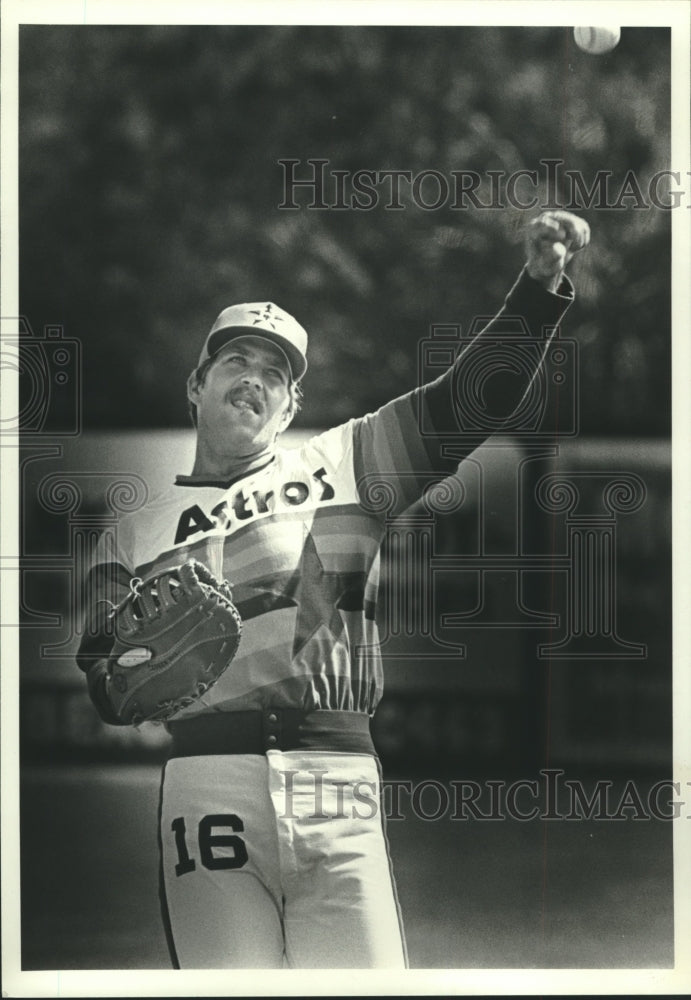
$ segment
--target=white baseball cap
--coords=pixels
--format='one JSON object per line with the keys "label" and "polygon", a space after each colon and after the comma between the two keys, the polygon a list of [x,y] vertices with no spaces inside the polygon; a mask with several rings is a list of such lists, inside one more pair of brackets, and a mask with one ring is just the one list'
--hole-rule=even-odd
{"label": "white baseball cap", "polygon": [[199,366],[212,357],[229,341],[238,337],[250,335],[259,336],[272,342],[284,352],[288,360],[294,381],[299,381],[304,375],[307,368],[306,356],[308,337],[303,327],[290,315],[272,302],[238,304],[228,307],[221,312],[215,321],[205,342],[199,360]]}

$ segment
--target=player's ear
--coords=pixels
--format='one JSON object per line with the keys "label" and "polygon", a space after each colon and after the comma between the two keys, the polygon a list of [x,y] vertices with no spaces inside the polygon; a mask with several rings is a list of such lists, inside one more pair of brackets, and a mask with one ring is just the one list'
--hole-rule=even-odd
{"label": "player's ear", "polygon": [[278,433],[282,433],[291,423],[298,409],[292,387],[289,391],[289,400],[285,410],[282,416]]}
{"label": "player's ear", "polygon": [[199,378],[198,370],[194,369],[190,374],[187,380],[187,397],[189,402],[196,404],[198,401],[200,388],[203,380]]}

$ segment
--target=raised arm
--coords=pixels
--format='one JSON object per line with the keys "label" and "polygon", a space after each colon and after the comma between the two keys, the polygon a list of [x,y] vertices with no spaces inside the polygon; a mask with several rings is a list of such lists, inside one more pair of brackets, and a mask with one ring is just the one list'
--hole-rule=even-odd
{"label": "raised arm", "polygon": [[[388,516],[414,503],[431,483],[454,473],[459,463],[492,433],[499,431],[521,404],[543,362],[556,328],[574,298],[573,285],[563,272],[573,255],[589,243],[589,226],[582,220],[564,211],[541,214],[527,229],[525,241],[526,263],[499,312],[484,325],[477,334],[458,350],[455,360],[439,377],[354,423],[354,466],[361,497],[366,505],[369,491],[375,481],[386,482],[395,496],[394,508],[388,507]],[[507,338],[521,345],[520,364],[514,364],[506,351],[496,346]],[[463,419],[470,411],[471,420]]]}

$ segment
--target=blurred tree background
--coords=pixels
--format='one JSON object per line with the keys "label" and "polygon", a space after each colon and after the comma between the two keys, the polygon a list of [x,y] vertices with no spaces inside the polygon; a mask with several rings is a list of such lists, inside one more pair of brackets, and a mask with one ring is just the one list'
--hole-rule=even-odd
{"label": "blurred tree background", "polygon": [[[20,306],[36,331],[53,322],[84,344],[84,429],[186,425],[185,379],[196,361],[203,338],[219,310],[234,301],[274,300],[298,317],[312,335],[303,426],[326,426],[376,407],[417,382],[417,344],[433,323],[463,323],[497,309],[521,266],[520,229],[537,211],[442,207],[427,211],[410,197],[410,185],[401,184],[402,209],[386,209],[386,185],[374,210],[309,210],[310,192],[300,193],[298,210],[278,209],[284,197],[282,159],[299,159],[298,176],[308,176],[307,158],[327,159],[330,171],[397,170],[477,171],[485,180],[477,195],[489,201],[489,171],[537,170],[544,182],[543,159],[560,159],[590,186],[599,171],[610,171],[610,200],[616,201],[630,169],[647,200],[649,178],[669,164],[669,30],[625,27],[619,47],[597,58],[577,50],[568,28],[444,27],[22,26],[20,37]],[[563,330],[581,345],[581,433],[666,436],[670,420],[670,211],[637,207],[633,196],[614,208],[583,208],[593,230],[593,247],[572,269],[580,296]],[[433,183],[422,196],[434,200]]]}

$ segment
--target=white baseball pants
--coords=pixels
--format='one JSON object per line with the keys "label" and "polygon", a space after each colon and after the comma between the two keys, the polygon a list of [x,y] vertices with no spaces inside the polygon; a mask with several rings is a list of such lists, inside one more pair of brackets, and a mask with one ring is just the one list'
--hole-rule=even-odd
{"label": "white baseball pants", "polygon": [[160,831],[164,918],[174,964],[181,968],[406,968],[406,952],[382,815],[379,764],[373,755],[299,750],[270,750],[266,753],[172,758],[166,764],[161,788]]}

